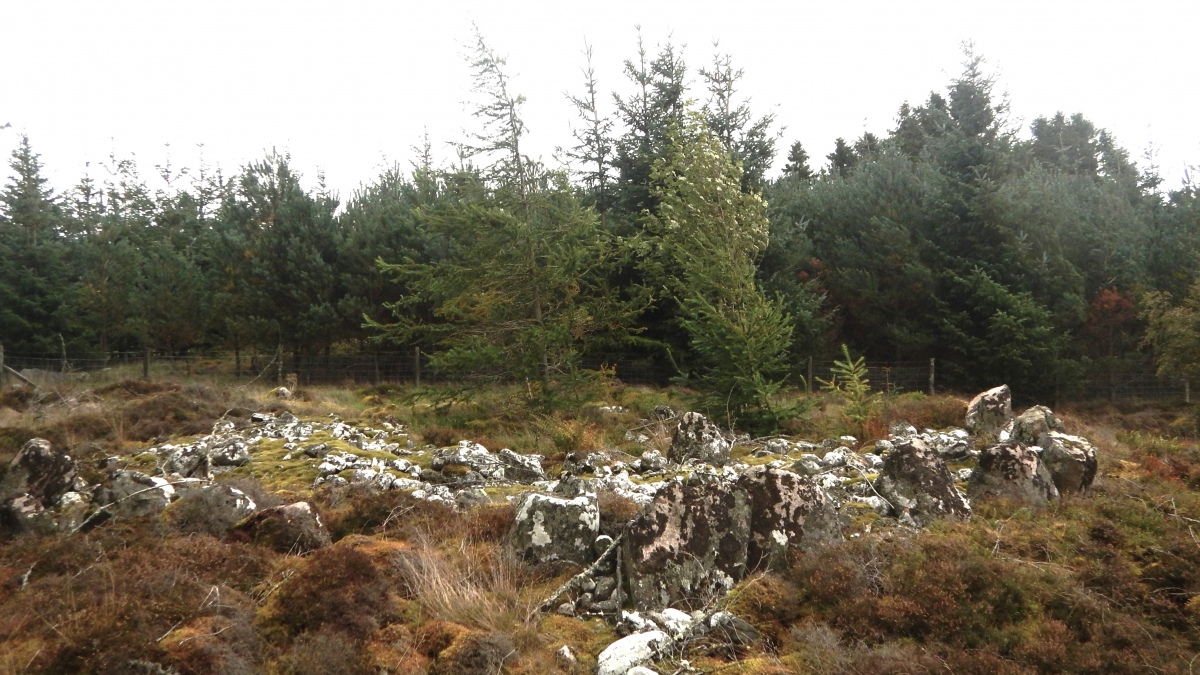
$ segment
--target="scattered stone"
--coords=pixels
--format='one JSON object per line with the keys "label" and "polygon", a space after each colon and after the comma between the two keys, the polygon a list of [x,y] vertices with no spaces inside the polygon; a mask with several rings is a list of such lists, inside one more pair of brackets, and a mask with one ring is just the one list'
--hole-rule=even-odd
{"label": "scattered stone", "polygon": [[240,438],[235,437],[215,443],[209,450],[211,462],[214,466],[224,466],[233,467],[245,465],[251,461],[247,444]]}
{"label": "scattered stone", "polygon": [[231,536],[269,547],[280,553],[302,553],[330,545],[330,537],[318,515],[309,503],[304,501],[261,510],[236,525]]}
{"label": "scattered stone", "polygon": [[274,390],[274,394],[277,399],[284,400],[290,400],[293,396],[292,391],[286,387],[281,386]]}
{"label": "scattered stone", "polygon": [[970,472],[970,491],[973,496],[996,496],[1014,499],[1031,504],[1041,504],[1060,497],[1049,471],[1039,459],[1037,453],[1019,442],[1009,441],[988,446],[982,451],[977,468]]}
{"label": "scattered stone", "polygon": [[482,445],[469,441],[464,440],[459,442],[457,447],[436,450],[430,466],[436,471],[440,471],[450,466],[462,466],[476,472],[483,478],[489,480],[502,480],[506,477],[505,470],[505,463],[499,458],[491,453]]}
{"label": "scattered stone", "polygon": [[674,462],[681,463],[689,459],[716,465],[721,465],[728,461],[731,445],[717,426],[700,413],[689,412],[684,414],[678,425],[667,455],[668,459]]}
{"label": "scattered stone", "polygon": [[176,495],[174,487],[165,479],[158,477],[153,477],[137,471],[125,470],[117,470],[112,472],[102,485],[96,496],[96,503],[111,515],[119,517],[134,517],[158,514],[165,509]]}
{"label": "scattered stone", "polygon": [[556,653],[556,657],[565,664],[570,665],[575,665],[578,661],[569,646],[563,645]]}
{"label": "scattered stone", "polygon": [[520,496],[516,504],[514,521],[508,536],[511,549],[524,559],[538,563],[564,560],[586,565],[594,560],[593,545],[599,529],[599,511],[595,493],[584,493],[571,499],[530,492]]}
{"label": "scattered stone", "polygon": [[654,407],[649,416],[651,420],[660,421],[668,421],[678,417],[678,413],[671,407],[664,405],[659,405]]}
{"label": "scattered stone", "polygon": [[968,405],[965,421],[965,428],[974,435],[985,435],[998,433],[1012,416],[1012,398],[1010,388],[1005,384],[978,394]]}
{"label": "scattered stone", "polygon": [[904,523],[924,527],[937,517],[950,516],[967,518],[970,514],[970,504],[954,485],[954,478],[942,458],[920,438],[910,438],[896,444],[896,449],[886,457],[879,475],[874,484],[875,490],[893,506],[895,516]]}
{"label": "scattered stone", "polygon": [[750,646],[762,639],[761,633],[746,621],[728,612],[721,611],[713,614],[709,619],[710,637],[716,638],[729,644],[740,646]]}
{"label": "scattered stone", "polygon": [[318,459],[325,457],[330,451],[330,446],[326,443],[316,443],[304,447],[303,452],[305,456]]}
{"label": "scattered stone", "polygon": [[605,648],[597,658],[597,675],[626,675],[635,667],[652,660],[671,643],[667,634],[660,630],[651,630],[646,632],[636,633],[620,639]]}
{"label": "scattered stone", "polygon": [[662,472],[666,470],[668,465],[667,460],[663,455],[656,450],[650,449],[643,452],[639,459],[633,461],[630,466],[636,473],[651,473]]}
{"label": "scattered stone", "polygon": [[505,447],[498,454],[499,459],[505,466],[504,477],[517,481],[528,482],[546,479],[541,463],[543,456],[534,454],[528,455],[519,454]]}
{"label": "scattered stone", "polygon": [[1085,492],[1093,483],[1097,470],[1097,456],[1096,449],[1087,439],[1054,431],[1042,435],[1039,444],[1042,449],[1041,460],[1048,470],[1060,494]]}

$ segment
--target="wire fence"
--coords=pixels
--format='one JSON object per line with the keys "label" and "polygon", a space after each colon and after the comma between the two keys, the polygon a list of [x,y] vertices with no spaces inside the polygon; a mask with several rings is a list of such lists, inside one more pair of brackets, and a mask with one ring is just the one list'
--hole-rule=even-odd
{"label": "wire fence", "polygon": [[[18,381],[12,371],[42,386],[84,382],[98,385],[128,379],[152,379],[222,383],[259,383],[272,386],[293,382],[299,385],[342,385],[431,384],[458,381],[462,376],[441,372],[431,364],[427,354],[416,350],[346,354],[292,354],[284,353],[196,356],[149,355],[144,353],[112,353],[106,358],[0,354],[0,383]],[[1164,402],[1190,402],[1190,387],[1186,381],[1160,378],[1150,367],[1093,375],[1073,381],[1061,394],[1064,400],[1088,401],[1095,400]],[[941,392],[946,385],[938,373],[946,364],[932,361],[868,364],[867,375],[873,390],[888,392]],[[618,354],[584,359],[583,368],[609,370],[616,379],[627,384],[662,386],[674,382],[679,374],[668,360],[644,355]],[[794,385],[818,390],[821,380],[830,380],[835,362],[809,359],[794,365]]]}

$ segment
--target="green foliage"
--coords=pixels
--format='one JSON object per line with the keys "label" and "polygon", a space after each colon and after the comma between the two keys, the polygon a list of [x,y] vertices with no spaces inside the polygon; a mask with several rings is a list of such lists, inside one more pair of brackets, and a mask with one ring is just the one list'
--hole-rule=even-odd
{"label": "green foliage", "polygon": [[655,163],[653,175],[658,209],[646,222],[657,255],[647,259],[645,270],[680,306],[680,322],[700,363],[696,382],[705,392],[710,410],[730,418],[756,419],[757,426],[774,424],[773,401],[788,370],[787,351],[791,341],[791,323],[778,298],[766,298],[755,278],[754,258],[765,248],[767,229],[764,203],[758,194],[747,194],[741,190],[741,171],[697,116],[690,116],[685,125],[672,129],[669,155]]}
{"label": "green foliage", "polygon": [[823,390],[840,395],[846,400],[846,406],[843,413],[846,419],[857,428],[873,415],[879,403],[879,392],[872,393],[867,373],[865,357],[852,358],[848,346],[844,344],[840,347],[844,358],[833,363],[829,380],[817,379]]}
{"label": "green foliage", "polygon": [[1169,295],[1161,292],[1150,292],[1142,298],[1143,316],[1147,322],[1145,342],[1153,348],[1160,377],[1181,377],[1193,381],[1200,379],[1200,280],[1190,287],[1189,294],[1176,305]]}

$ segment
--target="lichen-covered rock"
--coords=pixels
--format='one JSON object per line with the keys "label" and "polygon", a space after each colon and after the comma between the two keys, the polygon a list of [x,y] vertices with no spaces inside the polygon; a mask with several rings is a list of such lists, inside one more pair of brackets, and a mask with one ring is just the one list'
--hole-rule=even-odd
{"label": "lichen-covered rock", "polygon": [[833,504],[811,478],[788,471],[759,466],[750,469],[738,479],[737,486],[746,492],[750,503],[750,535],[747,552],[747,569],[753,570],[784,564],[789,546],[809,549],[819,544],[841,540],[841,527]]}
{"label": "lichen-covered rock", "polygon": [[1037,405],[1026,410],[1013,420],[1012,429],[1010,433],[1010,439],[1016,442],[1031,446],[1038,445],[1042,435],[1054,431],[1062,432],[1065,430],[1062,423],[1048,407]]}
{"label": "lichen-covered rock", "polygon": [[970,492],[973,498],[983,496],[997,496],[1010,498],[1032,504],[1039,504],[1059,498],[1059,494],[1048,469],[1042,464],[1036,452],[1022,444],[1011,441],[987,446],[981,453],[975,470],[970,472]]}
{"label": "lichen-covered rock", "polygon": [[542,456],[536,454],[526,455],[519,454],[505,447],[498,454],[499,459],[505,466],[505,477],[516,481],[531,482],[545,479],[545,474],[541,464]]}
{"label": "lichen-covered rock", "polygon": [[165,479],[130,470],[117,470],[112,472],[102,485],[96,496],[95,502],[112,516],[123,517],[136,517],[161,513],[170,503],[176,494],[173,486]]}
{"label": "lichen-covered rock", "polygon": [[438,449],[431,460],[431,467],[436,471],[441,471],[448,466],[462,466],[476,472],[484,479],[497,480],[503,480],[506,476],[505,469],[506,465],[500,458],[490,452],[480,444],[464,440],[459,442],[457,447]]}
{"label": "lichen-covered rock", "polygon": [[943,459],[920,438],[909,438],[895,444],[895,449],[887,455],[879,475],[874,484],[875,490],[892,505],[895,514],[901,521],[923,527],[936,518],[945,516],[970,517],[970,505],[954,484],[954,478]]}
{"label": "lichen-covered rock", "polygon": [[215,441],[209,448],[210,461],[215,466],[225,466],[232,467],[243,466],[251,461],[247,443],[239,436]]}
{"label": "lichen-covered rock", "polygon": [[729,482],[694,475],[685,482],[673,481],[666,484],[630,526],[623,548],[624,568],[627,572],[633,604],[640,609],[662,609],[678,602],[701,603],[726,594],[745,574],[747,553],[750,536],[751,508],[746,491]]}
{"label": "lichen-covered rock", "polygon": [[29,495],[47,508],[53,507],[64,493],[70,491],[78,472],[77,462],[64,452],[53,447],[50,441],[38,438],[28,440],[10,463],[0,482],[0,499],[6,499],[20,495]]}
{"label": "lichen-covered rock", "polygon": [[318,514],[308,502],[298,502],[290,504],[264,509],[250,516],[235,526],[231,535],[234,538],[265,546],[282,553],[302,553],[324,547],[330,544],[330,537]]}
{"label": "lichen-covered rock", "polygon": [[158,448],[158,452],[167,456],[162,466],[164,472],[186,478],[196,476],[206,476],[209,470],[208,454],[198,445],[188,445],[176,446],[167,444]]}
{"label": "lichen-covered rock", "polygon": [[700,413],[688,412],[683,415],[677,427],[667,454],[668,459],[675,462],[682,462],[688,459],[693,459],[710,464],[721,465],[728,461],[731,444],[724,436],[720,428]]}
{"label": "lichen-covered rock", "polygon": [[1010,388],[1005,384],[978,394],[968,405],[965,421],[965,427],[973,435],[993,434],[999,431],[1012,416],[1012,398]]}
{"label": "lichen-covered rock", "polygon": [[516,505],[514,521],[508,536],[511,549],[526,560],[539,563],[564,560],[586,565],[594,559],[593,545],[599,530],[599,512],[596,494],[587,492],[568,498],[530,492],[521,496]]}
{"label": "lichen-covered rock", "polygon": [[1042,435],[1039,444],[1042,449],[1041,459],[1049,471],[1060,494],[1083,492],[1091,486],[1097,471],[1097,456],[1096,449],[1087,439],[1054,431]]}
{"label": "lichen-covered rock", "polygon": [[597,658],[597,675],[626,675],[634,668],[653,659],[670,645],[671,641],[667,634],[659,629],[633,634],[616,641],[604,649]]}
{"label": "lichen-covered rock", "polygon": [[15,532],[40,531],[50,531],[54,529],[55,524],[40,500],[34,496],[27,493],[23,493],[7,499],[0,506],[0,524],[5,528]]}
{"label": "lichen-covered rock", "polygon": [[636,460],[632,462],[630,466],[635,472],[642,473],[648,473],[665,471],[667,467],[667,461],[665,457],[656,450],[648,449]]}

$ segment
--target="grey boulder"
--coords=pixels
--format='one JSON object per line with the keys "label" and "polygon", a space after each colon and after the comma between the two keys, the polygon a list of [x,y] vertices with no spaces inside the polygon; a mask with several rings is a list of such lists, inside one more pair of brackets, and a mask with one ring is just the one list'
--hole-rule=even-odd
{"label": "grey boulder", "polygon": [[1010,388],[1006,385],[1001,385],[979,394],[969,403],[965,419],[965,427],[973,435],[995,434],[1012,418],[1012,398]]}
{"label": "grey boulder", "polygon": [[1076,493],[1086,491],[1093,483],[1097,470],[1097,456],[1096,449],[1087,439],[1058,432],[1052,431],[1042,435],[1039,444],[1042,449],[1041,459],[1048,469],[1060,494]]}
{"label": "grey boulder", "polygon": [[1059,494],[1049,470],[1042,463],[1034,450],[1022,444],[1012,441],[987,446],[980,454],[977,467],[970,474],[969,484],[972,497],[985,496],[996,496],[1010,498],[1032,504],[1041,504],[1058,498]]}
{"label": "grey boulder", "polygon": [[595,493],[583,492],[573,497],[562,497],[530,492],[521,496],[516,504],[515,518],[508,535],[510,548],[525,560],[538,563],[557,561],[570,561],[585,565],[594,560],[593,545],[599,530],[599,509]]}
{"label": "grey boulder", "polygon": [[896,442],[895,449],[886,456],[880,473],[874,484],[875,491],[890,503],[897,518],[906,523],[917,526],[925,526],[937,518],[949,516],[967,518],[971,512],[969,503],[954,485],[954,479],[945,462],[929,445],[918,437]]}
{"label": "grey boulder", "polygon": [[732,444],[727,440],[719,427],[702,414],[689,411],[683,415],[678,424],[666,457],[673,462],[681,463],[689,459],[716,465],[724,464],[728,459]]}

